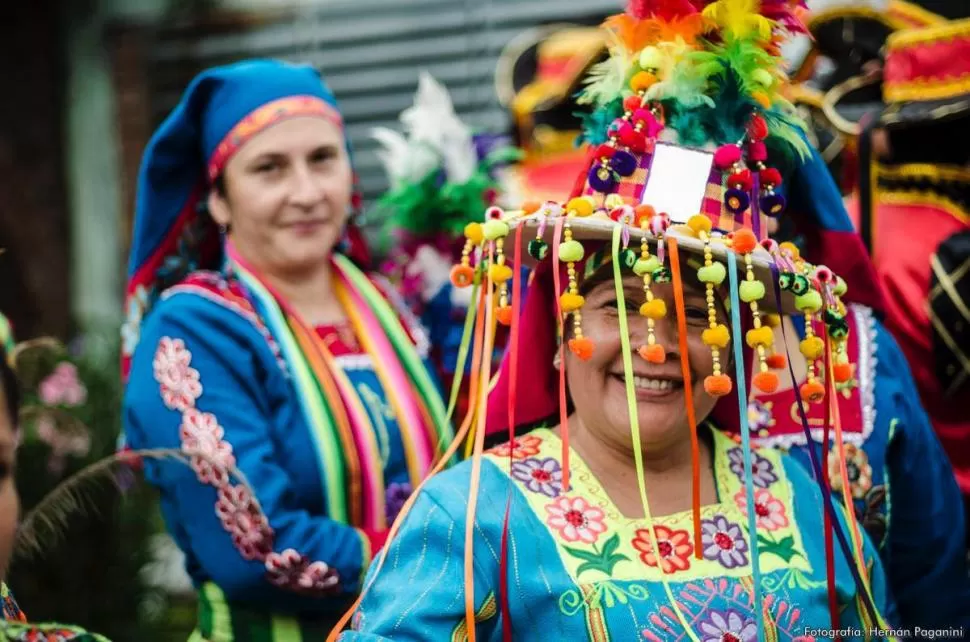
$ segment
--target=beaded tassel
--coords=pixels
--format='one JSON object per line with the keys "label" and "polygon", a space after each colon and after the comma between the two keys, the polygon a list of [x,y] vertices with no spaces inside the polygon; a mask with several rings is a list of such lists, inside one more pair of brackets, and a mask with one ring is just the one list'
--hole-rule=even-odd
{"label": "beaded tassel", "polygon": [[645,297],[645,301],[640,308],[640,314],[647,318],[648,330],[647,343],[638,349],[638,354],[648,362],[658,364],[664,363],[666,359],[666,349],[656,341],[655,330],[656,321],[666,316],[666,306],[664,300],[655,298],[651,290],[652,274],[661,267],[659,259],[651,255],[646,235],[652,218],[655,214],[654,210],[648,206],[641,206],[637,210],[638,225],[644,234],[641,238],[640,256],[633,266],[634,273],[642,278]]}
{"label": "beaded tassel", "polygon": [[702,334],[702,340],[712,351],[713,373],[706,377],[704,383],[705,390],[709,395],[717,397],[724,396],[730,393],[733,387],[730,377],[721,372],[720,351],[728,346],[730,339],[730,333],[726,325],[718,323],[715,301],[715,288],[722,284],[727,275],[726,268],[722,263],[713,261],[710,232],[712,228],[711,220],[705,214],[698,214],[690,218],[687,224],[704,244],[704,265],[697,270],[698,279],[705,285],[708,316],[708,327]]}
{"label": "beaded tassel", "polygon": [[822,284],[825,291],[825,302],[826,306],[823,317],[828,333],[834,345],[834,354],[833,373],[836,384],[845,384],[852,378],[852,371],[847,352],[847,341],[849,333],[849,327],[846,318],[846,308],[840,297],[847,291],[847,286],[844,280],[839,277],[834,276],[828,268],[821,266],[816,269],[816,276]]}
{"label": "beaded tassel", "polygon": [[795,297],[795,306],[805,317],[805,338],[800,342],[799,349],[806,360],[807,378],[800,388],[800,396],[805,402],[817,403],[822,401],[825,396],[825,386],[818,380],[816,362],[821,358],[824,352],[824,342],[815,332],[814,326],[815,314],[819,312],[823,305],[822,297],[819,292],[812,288],[806,272],[809,268],[798,258],[797,263],[802,278],[809,284],[808,290]]}
{"label": "beaded tassel", "polygon": [[584,303],[584,298],[579,292],[576,264],[582,261],[585,255],[585,251],[581,243],[573,238],[570,222],[570,218],[577,216],[584,217],[591,215],[594,209],[594,202],[589,197],[577,197],[570,200],[567,206],[566,219],[563,225],[563,240],[559,247],[559,260],[567,266],[568,285],[567,291],[560,296],[560,303],[563,313],[572,316],[573,336],[568,342],[568,347],[576,356],[585,361],[592,356],[594,346],[591,340],[583,336],[581,309]]}
{"label": "beaded tassel", "polygon": [[464,234],[466,238],[459,265],[453,267],[450,274],[450,279],[453,285],[458,288],[465,288],[472,285],[475,276],[473,268],[471,266],[471,253],[475,247],[480,245],[484,239],[482,225],[476,222],[471,222],[466,225],[464,229]]}
{"label": "beaded tassel", "polygon": [[484,239],[495,244],[495,259],[488,269],[488,278],[498,287],[498,307],[496,311],[496,318],[504,325],[509,325],[511,321],[511,308],[508,304],[508,290],[507,283],[513,273],[511,268],[506,263],[504,252],[504,239],[509,233],[509,226],[503,219],[504,213],[499,207],[490,207],[486,212],[486,222],[481,226]]}
{"label": "beaded tassel", "polygon": [[745,338],[748,346],[757,352],[759,372],[753,378],[753,385],[764,393],[770,394],[777,389],[779,382],[778,375],[770,370],[766,357],[773,352],[774,334],[771,327],[762,323],[762,314],[758,302],[764,298],[766,291],[764,284],[755,278],[751,254],[759,244],[751,229],[742,229],[735,232],[733,240],[734,251],[743,256],[745,268],[745,279],[739,286],[739,295],[742,301],[749,304],[752,314],[753,328],[748,331]]}

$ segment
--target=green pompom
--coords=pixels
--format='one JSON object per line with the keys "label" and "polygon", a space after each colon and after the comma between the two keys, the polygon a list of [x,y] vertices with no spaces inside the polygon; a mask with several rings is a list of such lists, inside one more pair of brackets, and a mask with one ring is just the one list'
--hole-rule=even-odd
{"label": "green pompom", "polygon": [[581,261],[585,254],[584,249],[581,243],[575,240],[571,240],[561,243],[559,250],[559,261],[566,263],[571,262],[575,263]]}
{"label": "green pompom", "polygon": [[499,238],[503,238],[509,234],[509,227],[504,221],[496,220],[489,220],[482,225],[482,231],[486,240],[493,241]]}
{"label": "green pompom", "polygon": [[661,267],[659,261],[656,256],[651,256],[647,259],[638,259],[634,265],[633,270],[635,274],[642,277],[647,274],[651,274]]}
{"label": "green pompom", "polygon": [[799,311],[804,312],[814,313],[821,309],[823,304],[822,297],[817,291],[810,290],[804,294],[796,296],[795,305]]}
{"label": "green pompom", "polygon": [[754,279],[753,281],[745,281],[740,284],[739,289],[739,293],[740,297],[745,303],[749,303],[763,299],[765,295],[765,287],[763,283]]}
{"label": "green pompom", "polygon": [[712,283],[716,285],[720,285],[726,277],[726,267],[721,263],[715,262],[710,265],[699,268],[697,272],[699,280],[704,283]]}

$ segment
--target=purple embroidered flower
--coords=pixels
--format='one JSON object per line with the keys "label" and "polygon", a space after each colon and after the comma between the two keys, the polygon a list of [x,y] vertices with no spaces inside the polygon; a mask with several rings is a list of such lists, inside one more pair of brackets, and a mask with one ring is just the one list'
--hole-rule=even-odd
{"label": "purple embroidered flower", "polygon": [[540,493],[553,498],[558,496],[562,490],[562,470],[558,461],[552,457],[544,459],[533,458],[512,462],[511,476],[524,484],[527,489],[533,492]]}
{"label": "purple embroidered flower", "polygon": [[387,486],[385,496],[385,512],[388,525],[393,523],[406,501],[413,492],[412,486],[408,482],[400,483],[393,482]]}
{"label": "purple embroidered flower", "polygon": [[[778,481],[778,477],[774,472],[772,464],[768,460],[752,451],[752,464],[751,469],[753,485],[760,488],[766,488],[773,482]],[[730,470],[737,475],[740,480],[744,483],[744,469],[743,452],[741,448],[734,448],[728,451],[728,455],[730,462]]]}
{"label": "purple embroidered flower", "polygon": [[717,561],[726,568],[733,568],[747,564],[748,560],[747,556],[748,546],[743,534],[739,525],[730,522],[722,515],[718,515],[710,520],[702,520],[701,527],[703,556],[707,559]]}
{"label": "purple embroidered flower", "polygon": [[699,630],[703,636],[702,642],[754,642],[757,638],[757,627],[753,620],[733,609],[729,609],[723,612],[710,611],[710,615],[699,622]]}
{"label": "purple embroidered flower", "polygon": [[753,433],[757,434],[762,430],[767,430],[773,424],[773,414],[770,406],[754,398],[748,405],[748,410],[749,430]]}

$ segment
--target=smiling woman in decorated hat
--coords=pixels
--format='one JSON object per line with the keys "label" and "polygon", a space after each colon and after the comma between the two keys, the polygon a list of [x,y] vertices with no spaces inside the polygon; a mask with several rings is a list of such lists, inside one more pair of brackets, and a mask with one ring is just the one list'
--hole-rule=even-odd
{"label": "smiling woman in decorated hat", "polygon": [[[586,133],[596,147],[581,190],[559,206],[508,212],[492,209],[469,244],[481,243],[489,259],[477,265],[466,259],[453,272],[457,282],[479,271],[487,276],[488,294],[510,295],[513,315],[509,350],[495,382],[482,358],[477,405],[461,428],[476,441],[475,457],[430,480],[413,498],[370,574],[345,642],[406,639],[569,640],[810,640],[818,629],[842,631],[841,639],[862,639],[862,633],[896,621],[881,563],[867,535],[830,495],[829,469],[813,457],[811,473],[779,450],[753,451],[747,427],[733,440],[708,421],[719,398],[747,398],[743,345],[751,348],[757,362],[753,385],[767,393],[778,388],[779,349],[771,327],[780,313],[809,319],[807,379],[799,389],[800,403],[821,403],[836,393],[827,370],[837,364],[847,335],[841,312],[845,282],[830,269],[818,268],[767,238],[768,216],[784,216],[783,179],[796,167],[815,158],[780,95],[777,42],[798,25],[787,2],[721,0],[698,12],[691,3],[631,3],[626,13],[606,22],[613,34],[612,67],[587,88],[603,128]],[[520,315],[516,304],[522,286],[507,268],[527,260],[538,264]],[[486,309],[474,352],[488,354],[497,309]],[[513,439],[482,455],[486,432]],[[841,460],[836,475],[845,481],[849,465]]]}
{"label": "smiling woman in decorated hat", "polygon": [[[128,288],[129,318],[124,330],[126,438],[134,448],[179,448],[194,461],[193,469],[146,462],[148,479],[159,488],[168,529],[184,553],[188,572],[201,592],[198,635],[207,640],[297,640],[327,631],[359,589],[361,577],[411,488],[423,478],[450,437],[439,394],[422,361],[428,342],[406,312],[388,303],[388,292],[365,273],[367,256],[352,219],[357,203],[349,148],[334,97],[313,68],[272,61],[249,61],[207,70],[193,80],[178,105],[150,140],[141,168]],[[247,486],[226,473],[234,465],[246,476]]]}

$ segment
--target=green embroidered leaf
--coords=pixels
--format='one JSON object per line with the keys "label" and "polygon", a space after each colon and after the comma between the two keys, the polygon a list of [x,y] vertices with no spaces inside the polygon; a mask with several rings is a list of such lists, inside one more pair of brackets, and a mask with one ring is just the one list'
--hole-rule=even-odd
{"label": "green embroidered leaf", "polygon": [[603,547],[602,553],[603,557],[608,559],[616,550],[619,546],[620,541],[618,533],[614,533],[605,543]]}
{"label": "green embroidered leaf", "polygon": [[795,550],[794,539],[791,535],[785,537],[780,540],[768,539],[770,538],[760,533],[758,534],[759,554],[772,554],[777,556],[787,563],[790,563],[791,559],[800,554]]}
{"label": "green embroidered leaf", "polygon": [[597,562],[591,561],[589,562],[585,562],[577,568],[577,576],[587,571],[594,570],[600,570],[600,564]]}
{"label": "green embroidered leaf", "polygon": [[588,562],[596,563],[601,562],[601,556],[596,552],[591,552],[564,546],[563,549],[573,556],[581,560]]}

